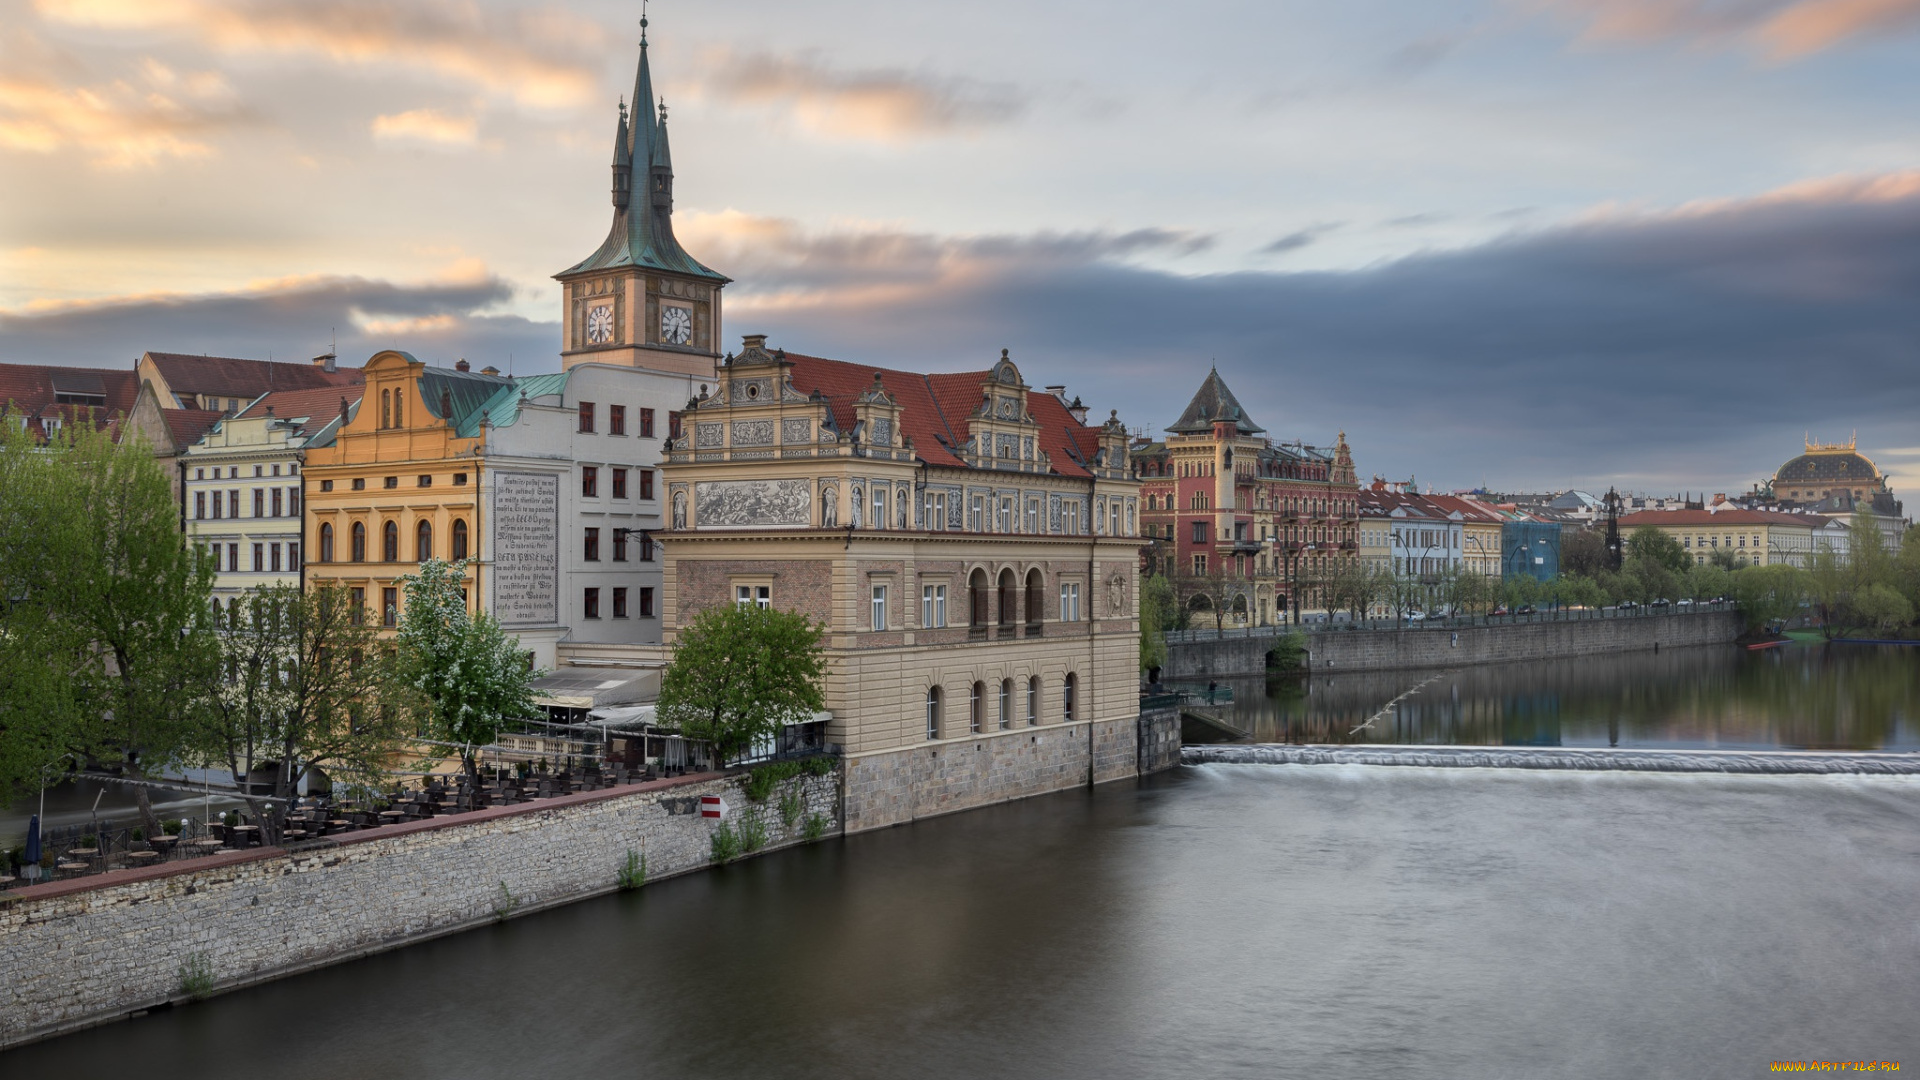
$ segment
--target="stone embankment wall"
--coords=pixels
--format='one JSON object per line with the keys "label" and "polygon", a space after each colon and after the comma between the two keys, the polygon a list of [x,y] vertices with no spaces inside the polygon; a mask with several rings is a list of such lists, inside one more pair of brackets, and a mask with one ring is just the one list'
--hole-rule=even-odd
{"label": "stone embankment wall", "polygon": [[[852,833],[1070,788],[1137,776],[1141,771],[1140,740],[1143,728],[1137,715],[1123,719],[996,730],[908,749],[849,755],[846,759],[845,831]],[[1179,763],[1177,738],[1173,752],[1165,768]]]}
{"label": "stone embankment wall", "polygon": [[822,815],[828,834],[841,830],[839,775],[787,780],[802,797],[803,811],[790,826],[781,819],[778,792],[762,805],[745,798],[743,776],[690,778],[588,793],[344,835],[336,843],[296,853],[266,848],[0,893],[0,1048],[184,1000],[183,968],[205,963],[219,991],[256,983],[615,890],[628,851],[644,856],[649,880],[707,867],[718,821],[700,817],[700,796],[721,794],[736,827],[748,813],[765,824],[767,851],[803,842],[808,815]]}
{"label": "stone embankment wall", "polygon": [[[1357,671],[1454,667],[1512,661],[1549,659],[1733,642],[1744,626],[1736,612],[1701,613],[1560,620],[1492,626],[1382,630],[1327,630],[1306,635],[1311,671]],[[1263,674],[1275,634],[1250,634],[1169,644],[1164,679],[1186,679]]]}

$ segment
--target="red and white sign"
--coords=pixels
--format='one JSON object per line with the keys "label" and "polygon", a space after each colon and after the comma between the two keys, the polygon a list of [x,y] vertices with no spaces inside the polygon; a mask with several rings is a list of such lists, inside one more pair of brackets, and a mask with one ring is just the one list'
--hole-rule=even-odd
{"label": "red and white sign", "polygon": [[707,818],[725,818],[727,807],[722,798],[716,795],[701,796],[701,816]]}

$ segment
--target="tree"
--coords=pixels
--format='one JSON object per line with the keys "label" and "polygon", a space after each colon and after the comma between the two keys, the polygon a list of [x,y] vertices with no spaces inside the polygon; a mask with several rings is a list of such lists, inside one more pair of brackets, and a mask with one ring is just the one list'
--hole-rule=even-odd
{"label": "tree", "polygon": [[784,725],[806,722],[825,705],[821,688],[826,665],[820,643],[825,628],[800,613],[742,604],[707,609],[680,633],[674,658],[663,674],[656,715],[662,722],[676,727],[686,736],[708,742],[721,766]]}
{"label": "tree", "polygon": [[1855,611],[1861,623],[1880,634],[1889,634],[1909,624],[1914,619],[1914,606],[1891,585],[1875,583],[1866,587],[1854,600]]}
{"label": "tree", "polygon": [[81,715],[78,687],[85,642],[74,637],[72,624],[62,617],[64,564],[78,554],[79,505],[69,494],[64,461],[40,448],[37,439],[22,427],[0,421],[0,799],[10,799],[40,784],[43,769],[79,745]]}
{"label": "tree", "polygon": [[[379,644],[376,631],[357,617],[348,591],[325,583],[304,594],[297,587],[282,584],[253,589],[219,619],[218,632],[223,662],[207,694],[209,705],[202,752],[227,768],[251,795],[255,772],[268,764],[273,768],[268,795],[285,801],[299,792],[302,782],[321,776],[348,787],[378,788],[412,735],[410,702],[401,699],[388,652]],[[256,804],[256,818],[269,819]]]}
{"label": "tree", "polygon": [[1180,611],[1171,586],[1164,577],[1154,574],[1141,578],[1139,619],[1140,623],[1140,666],[1142,673],[1163,667],[1167,658],[1166,632],[1173,628]]}
{"label": "tree", "polygon": [[1634,531],[1628,541],[1628,558],[1660,566],[1674,575],[1684,574],[1693,564],[1693,559],[1679,540],[1653,525],[1643,525]]}
{"label": "tree", "polygon": [[532,716],[537,712],[530,683],[538,675],[517,644],[488,613],[470,614],[461,587],[467,561],[451,564],[436,558],[421,563],[417,574],[402,578],[406,602],[395,641],[397,649],[394,661],[400,682],[417,694],[429,736],[459,746],[463,769],[471,780],[477,781],[477,752],[497,739],[503,719]]}
{"label": "tree", "polygon": [[1784,564],[1748,567],[1732,574],[1732,592],[1750,632],[1756,632],[1776,623],[1782,622],[1798,614],[1806,592],[1805,574],[1797,568]]}
{"label": "tree", "polygon": [[1610,556],[1606,548],[1604,536],[1598,530],[1568,527],[1563,530],[1561,550],[1561,567],[1564,574],[1586,577],[1592,577],[1611,566]]}

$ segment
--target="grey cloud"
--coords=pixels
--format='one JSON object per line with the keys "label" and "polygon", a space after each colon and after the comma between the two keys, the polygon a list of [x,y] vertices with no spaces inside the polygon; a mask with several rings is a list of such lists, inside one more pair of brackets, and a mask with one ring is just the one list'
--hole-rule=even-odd
{"label": "grey cloud", "polygon": [[1275,255],[1304,248],[1315,242],[1320,235],[1338,228],[1338,224],[1320,224],[1296,231],[1281,237],[1257,249],[1255,253],[1261,255]]}
{"label": "grey cloud", "polygon": [[282,359],[310,357],[325,352],[336,334],[342,362],[357,363],[381,348],[399,348],[431,363],[449,364],[461,357],[506,369],[511,354],[520,373],[558,369],[558,327],[486,311],[512,298],[512,287],[500,280],[411,286],[354,278],[331,278],[241,293],[130,299],[62,308],[36,314],[0,313],[0,362],[106,367],[128,366],[142,351],[155,350]]}

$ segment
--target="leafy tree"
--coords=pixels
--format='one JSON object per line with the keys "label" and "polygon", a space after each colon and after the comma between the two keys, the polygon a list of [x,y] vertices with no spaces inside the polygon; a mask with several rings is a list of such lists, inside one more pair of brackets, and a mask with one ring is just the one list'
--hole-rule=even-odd
{"label": "leafy tree", "polygon": [[1772,624],[1784,621],[1798,614],[1806,592],[1805,572],[1786,564],[1767,566],[1749,567],[1732,574],[1732,593],[1750,631],[1758,631]]}
{"label": "leafy tree", "polygon": [[1880,634],[1889,634],[1910,623],[1914,617],[1914,606],[1898,591],[1888,584],[1874,583],[1867,586],[1854,600],[1854,610],[1861,623]]}
{"label": "leafy tree", "polygon": [[1710,600],[1728,596],[1731,592],[1731,574],[1726,568],[1711,563],[1694,565],[1688,572],[1683,589],[1695,600]]}
{"label": "leafy tree", "polygon": [[1635,530],[1628,539],[1628,558],[1657,565],[1676,575],[1684,574],[1693,564],[1692,557],[1679,540],[1653,525],[1643,525]]}
{"label": "leafy tree", "polygon": [[1163,667],[1167,657],[1166,632],[1174,627],[1179,611],[1172,587],[1164,577],[1154,574],[1142,578],[1140,592],[1140,668],[1144,672]]}
{"label": "leafy tree", "polygon": [[1570,527],[1563,529],[1561,549],[1561,565],[1564,575],[1591,577],[1612,566],[1603,534],[1599,530]]}
{"label": "leafy tree", "polygon": [[392,657],[355,611],[348,591],[325,583],[304,594],[297,587],[283,584],[254,589],[219,618],[217,632],[224,662],[208,692],[209,718],[204,730],[203,753],[241,779],[251,780],[257,768],[273,766],[270,796],[287,800],[298,792],[301,782],[318,774],[349,787],[378,787],[412,735],[411,710],[392,671]]}
{"label": "leafy tree", "polygon": [[0,800],[24,793],[41,783],[42,771],[78,745],[82,718],[77,680],[84,665],[91,662],[63,614],[63,588],[69,561],[79,555],[80,505],[70,497],[66,466],[57,453],[42,452],[35,437],[0,417]]}
{"label": "leafy tree", "polygon": [[478,750],[496,741],[503,719],[537,714],[530,683],[538,675],[518,647],[518,638],[509,637],[489,613],[470,614],[461,587],[467,561],[450,564],[435,558],[421,563],[417,574],[402,578],[406,604],[395,639],[395,666],[401,682],[416,694],[429,736],[458,746],[464,771],[476,782]]}
{"label": "leafy tree", "polygon": [[1717,548],[1709,556],[1709,564],[1729,572],[1737,570],[1747,565],[1746,555],[1736,553],[1733,549]]}
{"label": "leafy tree", "polygon": [[674,658],[664,672],[656,712],[662,722],[675,726],[687,737],[708,741],[721,766],[785,724],[804,722],[825,706],[821,686],[826,666],[820,642],[825,628],[801,614],[746,604],[708,608],[680,633]]}

